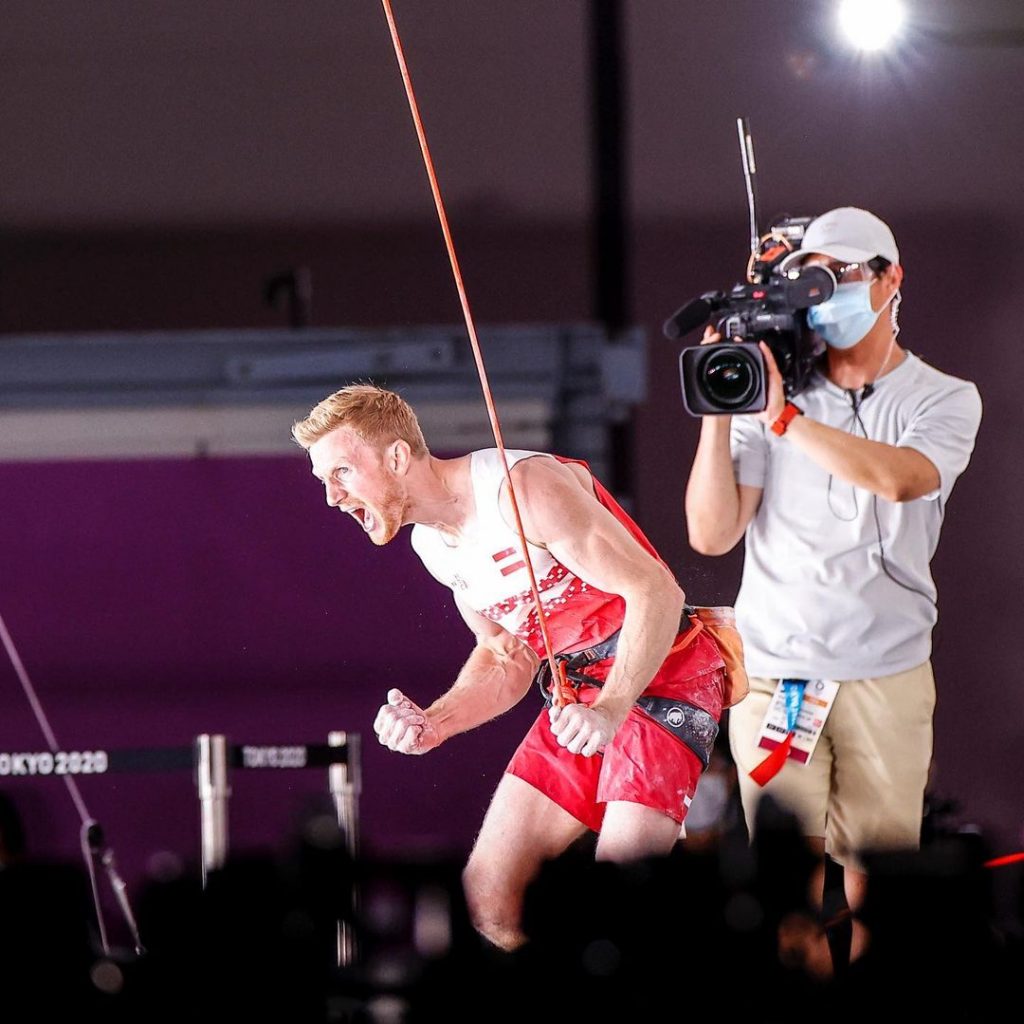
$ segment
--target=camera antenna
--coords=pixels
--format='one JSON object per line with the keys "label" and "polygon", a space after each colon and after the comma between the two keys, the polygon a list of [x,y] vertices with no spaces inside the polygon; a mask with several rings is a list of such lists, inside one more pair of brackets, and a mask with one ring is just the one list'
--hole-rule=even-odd
{"label": "camera antenna", "polygon": [[740,117],[737,121],[737,126],[747,195],[750,227],[750,241],[752,262],[760,255],[761,234],[758,228],[756,204],[756,167],[754,158],[752,137],[750,131],[748,119]]}

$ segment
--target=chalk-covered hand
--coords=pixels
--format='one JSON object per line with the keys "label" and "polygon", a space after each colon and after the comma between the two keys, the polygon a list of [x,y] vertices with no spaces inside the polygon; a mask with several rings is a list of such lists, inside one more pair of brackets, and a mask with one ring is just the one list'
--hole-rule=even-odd
{"label": "chalk-covered hand", "polygon": [[590,757],[601,751],[612,738],[617,729],[617,725],[605,711],[579,703],[565,705],[560,708],[554,705],[549,710],[549,716],[552,732],[558,743],[572,753]]}
{"label": "chalk-covered hand", "polygon": [[387,693],[387,703],[380,708],[374,722],[374,730],[380,743],[397,752],[408,754],[423,754],[439,745],[440,737],[422,709],[397,689],[393,688]]}

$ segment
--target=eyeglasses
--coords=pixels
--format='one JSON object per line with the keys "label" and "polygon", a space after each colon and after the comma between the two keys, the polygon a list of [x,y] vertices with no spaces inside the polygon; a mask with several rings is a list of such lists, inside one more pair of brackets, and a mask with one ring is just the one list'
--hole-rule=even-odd
{"label": "eyeglasses", "polygon": [[858,280],[869,279],[874,276],[873,272],[868,264],[859,262],[858,262],[829,267],[835,275],[838,283],[844,283],[854,280]]}
{"label": "eyeglasses", "polygon": [[822,262],[818,263],[803,264],[804,266],[817,265],[825,267],[835,276],[837,283],[841,284],[855,281],[868,280],[875,275],[869,264],[864,262],[845,263]]}

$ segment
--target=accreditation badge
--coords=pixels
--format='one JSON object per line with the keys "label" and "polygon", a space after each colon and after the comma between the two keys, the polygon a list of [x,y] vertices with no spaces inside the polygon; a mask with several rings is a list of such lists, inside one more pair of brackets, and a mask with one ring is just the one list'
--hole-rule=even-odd
{"label": "accreditation badge", "polygon": [[833,680],[803,680],[781,679],[776,688],[758,734],[758,747],[772,751],[785,742],[788,736],[792,735],[787,757],[804,765],[810,760],[835,700],[840,684]]}

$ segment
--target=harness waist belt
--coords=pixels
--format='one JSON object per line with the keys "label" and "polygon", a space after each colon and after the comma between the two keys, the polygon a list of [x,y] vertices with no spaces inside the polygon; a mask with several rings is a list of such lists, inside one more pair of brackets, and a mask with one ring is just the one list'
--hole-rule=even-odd
{"label": "harness waist belt", "polygon": [[[642,695],[634,702],[640,709],[694,752],[706,769],[720,728],[711,713],[688,703],[670,698]],[[566,676],[577,688],[583,684],[601,687],[602,682],[581,672],[585,668],[615,655],[620,629],[603,641],[587,649],[567,654],[555,654],[555,661],[565,665]],[[547,661],[543,661],[534,677],[547,707],[552,703],[548,689],[551,679],[550,667]],[[681,629],[691,626],[690,616],[693,610],[686,607],[681,622]]]}
{"label": "harness waist belt", "polygon": [[635,702],[638,707],[695,753],[705,769],[708,767],[719,729],[718,724],[710,713],[686,702],[664,697],[641,695]]}
{"label": "harness waist belt", "polygon": [[[566,676],[577,688],[582,684],[601,686],[600,682],[587,675],[583,674],[582,669],[611,657],[616,653],[621,628],[593,646],[576,652],[554,654],[555,661],[565,666]],[[549,702],[548,688],[551,681],[550,665],[546,660],[542,660],[534,678],[545,701]],[[689,605],[685,605],[680,620],[680,633],[686,632],[701,628],[700,622],[694,623],[695,609]]]}

